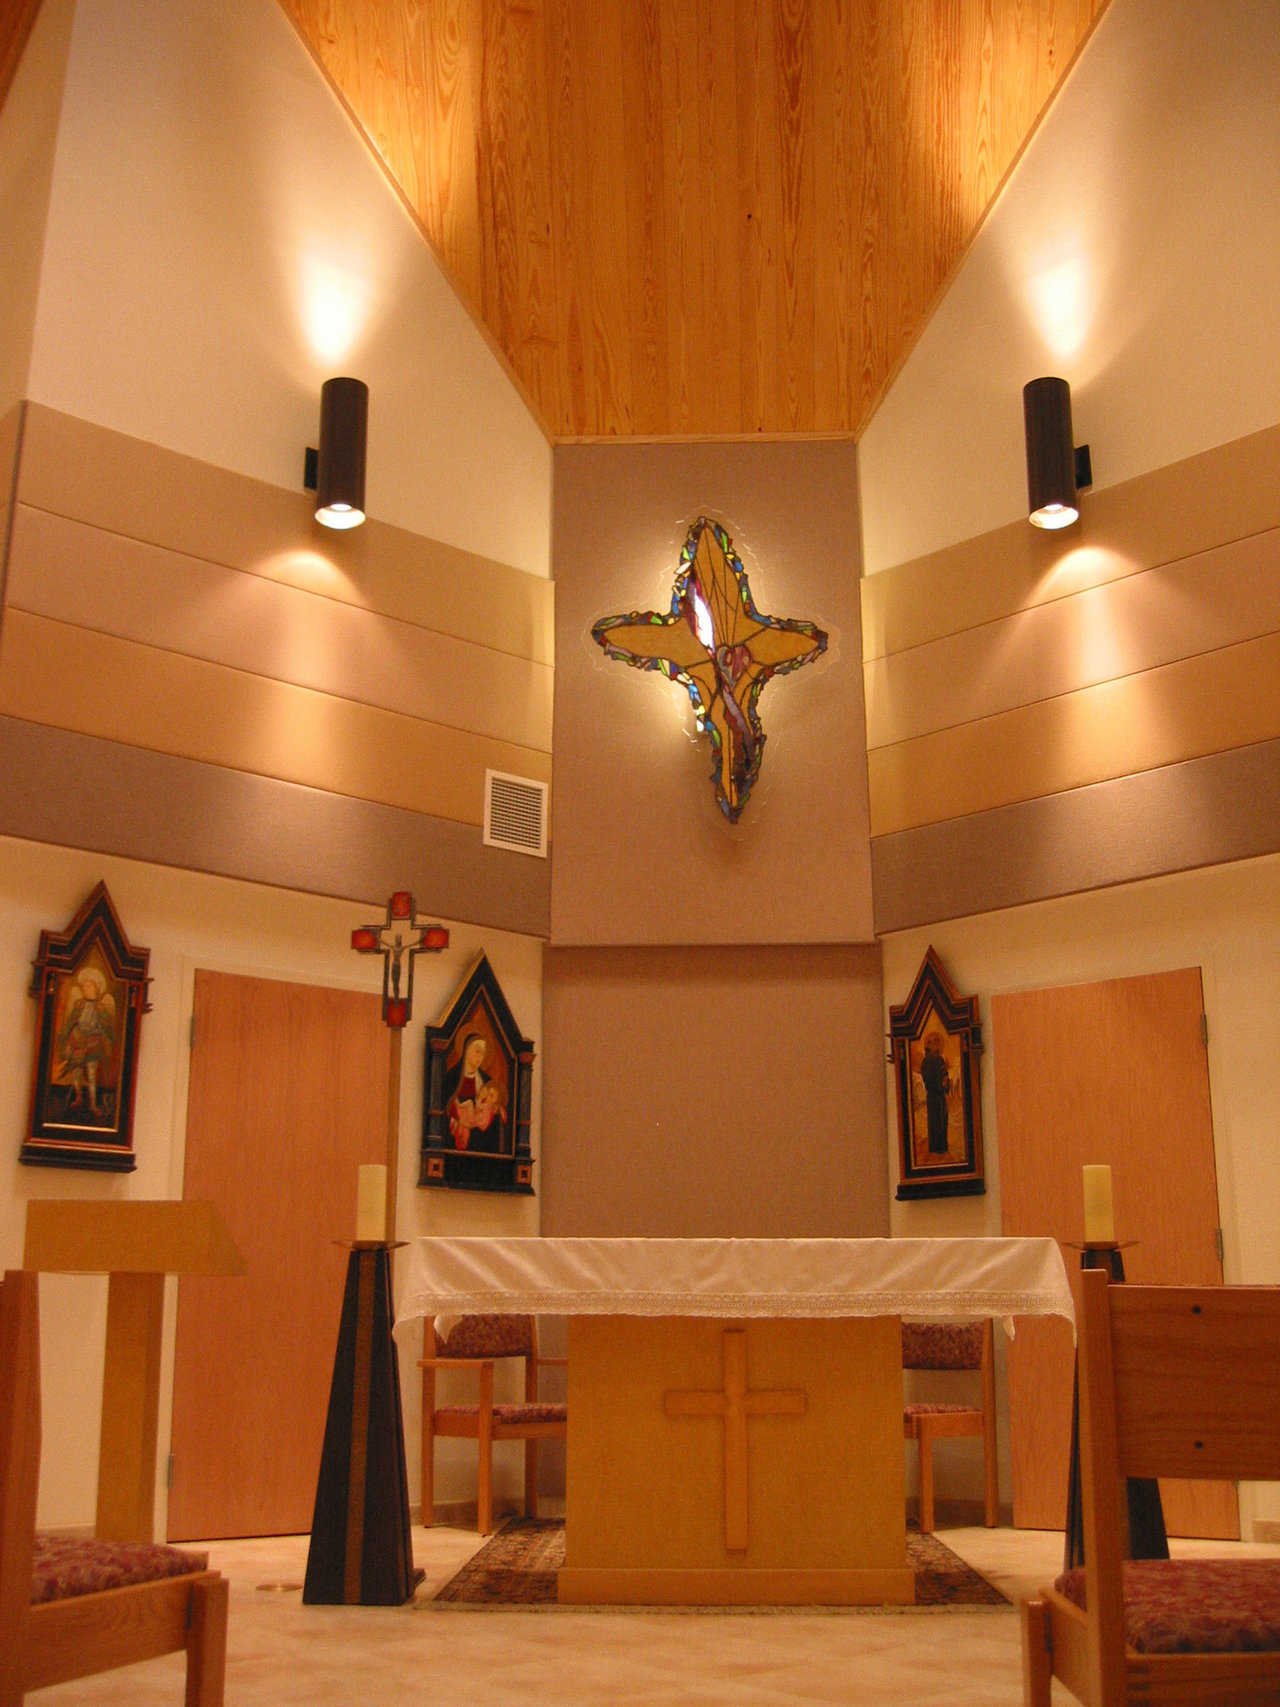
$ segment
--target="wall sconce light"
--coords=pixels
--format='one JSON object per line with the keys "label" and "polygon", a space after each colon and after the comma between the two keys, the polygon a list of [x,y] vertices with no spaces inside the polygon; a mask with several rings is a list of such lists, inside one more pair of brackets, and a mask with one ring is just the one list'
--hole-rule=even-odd
{"label": "wall sconce light", "polygon": [[1091,460],[1089,446],[1074,447],[1073,441],[1069,384],[1061,378],[1045,377],[1028,382],[1023,389],[1029,519],[1033,525],[1046,529],[1060,529],[1073,524],[1078,518],[1077,490],[1092,485]]}
{"label": "wall sconce light", "polygon": [[347,376],[326,380],[322,386],[319,451],[307,448],[303,483],[316,493],[316,521],[333,529],[355,528],[364,521],[368,388],[362,381]]}

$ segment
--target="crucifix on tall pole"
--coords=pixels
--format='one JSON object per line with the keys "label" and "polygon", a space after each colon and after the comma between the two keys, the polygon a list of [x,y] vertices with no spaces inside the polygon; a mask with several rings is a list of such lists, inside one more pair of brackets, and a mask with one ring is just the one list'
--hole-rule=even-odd
{"label": "crucifix on tall pole", "polygon": [[383,954],[382,1019],[391,1031],[386,1142],[387,1172],[386,1237],[394,1237],[398,1165],[399,1114],[402,1036],[412,1012],[414,958],[421,952],[439,952],[449,946],[449,932],[443,925],[418,923],[412,893],[400,890],[389,898],[384,923],[357,927],[351,933],[351,947],[361,953]]}

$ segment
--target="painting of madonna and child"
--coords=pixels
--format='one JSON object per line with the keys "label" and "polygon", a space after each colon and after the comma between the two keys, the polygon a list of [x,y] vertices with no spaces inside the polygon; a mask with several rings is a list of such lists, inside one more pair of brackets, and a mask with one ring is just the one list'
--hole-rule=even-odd
{"label": "painting of madonna and child", "polygon": [[426,1092],[420,1185],[528,1193],[532,1191],[532,1158],[529,1147],[530,1084],[534,1045],[520,1033],[486,957],[482,954],[471,968],[461,988],[438,1023],[427,1027]]}

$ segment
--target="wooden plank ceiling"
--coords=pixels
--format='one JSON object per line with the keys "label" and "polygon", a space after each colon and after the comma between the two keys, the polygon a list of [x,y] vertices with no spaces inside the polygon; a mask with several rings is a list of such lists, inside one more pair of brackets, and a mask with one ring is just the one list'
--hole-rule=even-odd
{"label": "wooden plank ceiling", "polygon": [[925,321],[989,204],[1107,0],[280,0],[418,219],[463,298],[489,332],[552,437],[858,434]]}
{"label": "wooden plank ceiling", "polygon": [[[1108,0],[280,0],[552,437],[858,434],[918,333],[1003,179]],[[39,2],[0,4],[0,99]]]}

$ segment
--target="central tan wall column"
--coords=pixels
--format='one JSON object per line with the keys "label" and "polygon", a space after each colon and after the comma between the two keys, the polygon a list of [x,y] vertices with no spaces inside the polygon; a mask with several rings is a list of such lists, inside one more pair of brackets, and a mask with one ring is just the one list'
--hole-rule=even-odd
{"label": "central tan wall column", "polygon": [[548,950],[544,961],[543,1230],[565,1236],[780,1237],[884,1236],[888,1231],[882,1052],[877,1053],[881,1000],[880,952],[877,944],[834,947]]}
{"label": "central tan wall column", "polygon": [[[556,606],[555,762],[551,942],[544,961],[542,1229],[546,1234],[692,1236],[878,1235],[888,1230],[879,956],[872,928],[859,597],[856,450],[847,442],[565,445],[556,451],[554,519]],[[766,684],[758,704],[767,742],[760,779],[736,825],[720,814],[710,781],[711,749],[693,733],[687,695],[661,675],[609,660],[589,636],[593,622],[606,614],[669,609],[680,552],[692,522],[705,515],[725,525],[748,572],[755,607],[766,615],[812,621],[831,636],[823,658]]]}

